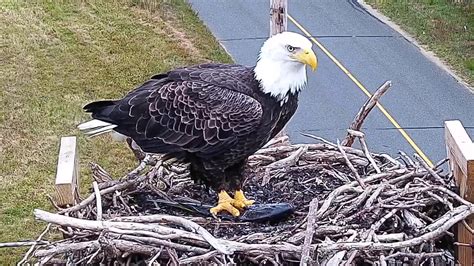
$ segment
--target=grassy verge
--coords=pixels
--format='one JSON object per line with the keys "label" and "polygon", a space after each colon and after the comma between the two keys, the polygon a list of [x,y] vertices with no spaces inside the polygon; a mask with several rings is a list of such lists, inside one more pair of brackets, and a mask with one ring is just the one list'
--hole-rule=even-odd
{"label": "grassy verge", "polygon": [[442,0],[386,1],[378,0],[367,0],[365,1],[385,14],[415,37],[422,45],[425,45],[447,63],[474,88],[474,4],[464,1],[467,4],[456,4],[452,1]]}
{"label": "grassy verge", "polygon": [[[0,71],[1,94],[0,125],[0,242],[24,240],[34,238],[44,225],[33,221],[32,210],[36,208],[52,209],[45,195],[52,194],[59,138],[66,135],[79,135],[75,126],[89,117],[80,110],[84,104],[93,100],[119,97],[154,74],[179,66],[209,61],[231,62],[227,55],[183,0],[169,1],[126,0],[111,1],[13,1],[0,3],[0,60],[2,64]],[[88,140],[80,136],[82,191],[86,191],[91,182],[87,165],[91,161],[96,161],[115,176],[119,176],[132,168],[135,163],[132,155],[123,143],[111,143],[109,137],[104,137]],[[14,264],[24,250],[18,249],[0,249],[0,261],[2,265]]]}

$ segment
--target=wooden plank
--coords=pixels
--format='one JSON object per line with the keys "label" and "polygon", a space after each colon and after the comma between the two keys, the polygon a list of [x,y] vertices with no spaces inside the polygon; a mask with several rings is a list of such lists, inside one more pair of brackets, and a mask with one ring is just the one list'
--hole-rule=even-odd
{"label": "wooden plank", "polygon": [[270,3],[270,36],[286,31],[287,31],[287,0],[271,0]]}
{"label": "wooden plank", "polygon": [[[474,203],[474,144],[459,120],[445,121],[445,138],[448,158],[450,159],[450,164],[456,183],[459,187],[460,195],[464,198]],[[473,265],[473,252],[472,247],[458,246],[456,250],[456,256],[460,265]],[[469,230],[461,223],[457,223],[456,238],[458,242],[471,244],[473,240],[473,236]],[[464,221],[472,228],[474,228],[474,221],[473,217],[469,217]]]}
{"label": "wooden plank", "polygon": [[[461,122],[457,120],[445,121],[445,136],[448,155],[453,156],[450,157],[452,166],[455,164],[459,166],[460,170],[465,178],[458,180],[461,191],[461,195],[470,201],[474,202],[474,194],[467,196],[466,188],[470,187],[474,188],[474,144],[464,128]],[[473,188],[472,192],[474,192]]]}
{"label": "wooden plank", "polygon": [[73,205],[77,203],[78,199],[77,195],[79,195],[78,185],[79,175],[79,166],[78,162],[79,155],[77,149],[77,144],[76,137],[72,136],[73,137],[62,137],[61,140],[57,168],[56,179],[55,183],[56,195],[55,200],[58,206],[62,206]]}

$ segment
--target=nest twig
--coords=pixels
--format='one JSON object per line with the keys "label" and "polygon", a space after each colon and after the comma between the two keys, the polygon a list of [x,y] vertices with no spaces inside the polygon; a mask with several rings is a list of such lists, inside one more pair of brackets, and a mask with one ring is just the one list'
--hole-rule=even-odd
{"label": "nest twig", "polygon": [[[34,257],[44,263],[51,260],[77,263],[113,261],[137,261],[181,263],[223,263],[230,260],[241,263],[270,263],[285,264],[302,260],[325,264],[359,262],[390,262],[398,260],[419,261],[438,259],[448,262],[453,260],[451,243],[453,242],[449,228],[474,212],[474,205],[464,200],[451,190],[447,177],[438,171],[419,164],[404,166],[388,155],[370,154],[371,160],[366,151],[327,142],[318,144],[296,145],[279,144],[262,149],[249,159],[249,174],[251,189],[270,176],[265,188],[281,190],[281,194],[271,199],[273,201],[288,194],[302,194],[312,190],[317,196],[301,198],[301,204],[295,203],[297,211],[290,220],[276,225],[259,225],[229,221],[217,221],[213,218],[190,216],[177,212],[172,215],[163,214],[170,209],[162,209],[160,214],[151,214],[148,208],[141,207],[138,195],[149,193],[160,199],[174,200],[176,196],[188,193],[187,187],[200,187],[191,183],[185,164],[164,162],[158,158],[155,165],[127,175],[120,182],[104,177],[102,172],[94,191],[78,205],[60,211],[56,214],[35,209],[35,217],[58,227],[68,234],[66,239],[35,246]],[[225,235],[215,227],[241,227],[240,235]],[[296,173],[299,177],[297,190],[289,191],[282,189],[292,187]],[[272,226],[278,230],[262,230]],[[101,212],[96,203],[103,205]]]}

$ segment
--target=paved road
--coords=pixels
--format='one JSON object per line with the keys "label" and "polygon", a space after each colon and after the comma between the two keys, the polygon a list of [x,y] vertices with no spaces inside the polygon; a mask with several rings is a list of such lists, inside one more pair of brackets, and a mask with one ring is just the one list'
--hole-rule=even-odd
{"label": "paved road", "polygon": [[[341,1],[326,0],[312,1],[289,1],[289,14],[325,47],[372,93],[386,80],[393,80],[393,85],[389,92],[383,97],[381,103],[427,156],[431,161],[435,162],[445,157],[445,149],[443,135],[443,120],[458,119],[466,126],[474,126],[474,94],[421,54],[418,49],[399,34],[369,14],[353,0]],[[319,60],[319,67],[316,73],[308,73],[309,81],[307,89],[301,93],[299,109],[289,124],[287,131],[292,142],[297,143],[311,142],[312,140],[300,135],[301,131],[315,134],[334,141],[338,138],[342,139],[349,124],[367,98],[360,88],[321,50],[314,46]],[[254,65],[259,49],[269,32],[269,0],[189,0],[193,8],[238,64]],[[412,155],[414,149],[380,110],[374,109],[364,124],[369,146],[373,151],[384,152],[394,155],[401,149]],[[289,31],[302,32],[295,24],[289,21]],[[474,138],[474,128],[470,128],[468,133]]]}

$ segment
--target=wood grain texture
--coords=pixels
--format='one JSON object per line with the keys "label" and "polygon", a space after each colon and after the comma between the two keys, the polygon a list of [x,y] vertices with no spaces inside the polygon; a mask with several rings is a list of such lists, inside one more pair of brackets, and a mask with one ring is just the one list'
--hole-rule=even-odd
{"label": "wood grain texture", "polygon": [[271,0],[270,5],[270,36],[286,31],[287,31],[287,0]]}
{"label": "wood grain texture", "polygon": [[55,199],[58,205],[61,206],[74,205],[77,199],[78,191],[79,168],[78,163],[79,154],[78,154],[76,137],[62,137],[61,139],[60,148],[57,167],[57,171],[55,185],[56,195]]}
{"label": "wood grain texture", "polygon": [[[474,144],[464,128],[461,122],[457,120],[445,121],[445,137],[447,153],[450,162],[450,166],[455,178],[456,183],[459,187],[460,195],[465,199],[471,202],[474,202]],[[461,265],[472,265],[473,261],[473,252],[471,247],[458,246],[456,253],[458,261]],[[461,223],[457,224],[456,236],[457,242],[471,244],[473,240],[473,234]],[[472,229],[474,226],[474,218],[471,216],[465,219],[467,223]]]}

